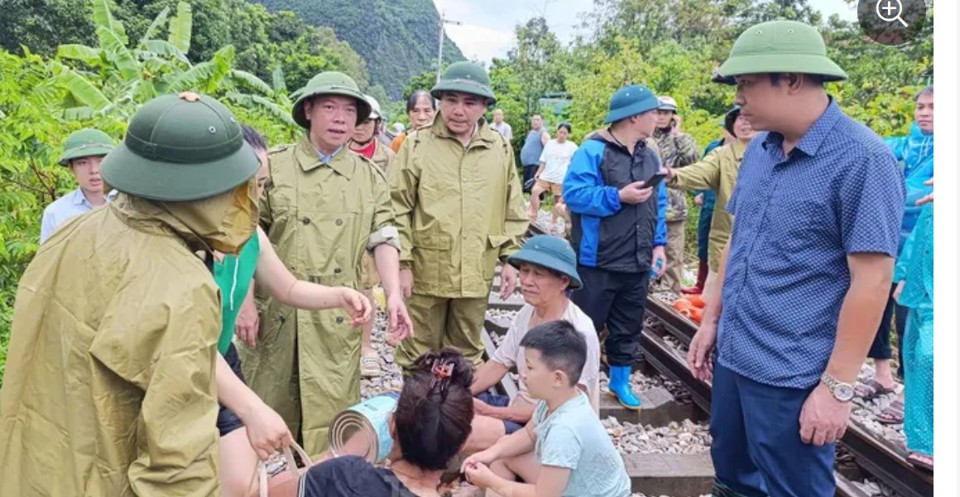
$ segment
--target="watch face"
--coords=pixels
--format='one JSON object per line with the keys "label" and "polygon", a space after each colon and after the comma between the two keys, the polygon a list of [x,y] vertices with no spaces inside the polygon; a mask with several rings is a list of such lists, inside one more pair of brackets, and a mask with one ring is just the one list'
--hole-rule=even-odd
{"label": "watch face", "polygon": [[854,389],[851,385],[845,384],[838,384],[833,392],[835,397],[839,400],[844,402],[852,400],[854,396]]}

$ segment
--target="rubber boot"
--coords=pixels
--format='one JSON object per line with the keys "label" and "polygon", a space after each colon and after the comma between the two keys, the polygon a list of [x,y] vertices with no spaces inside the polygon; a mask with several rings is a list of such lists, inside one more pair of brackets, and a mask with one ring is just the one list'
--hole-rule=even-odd
{"label": "rubber boot", "polygon": [[609,368],[610,376],[609,388],[611,396],[617,398],[621,405],[627,409],[636,410],[640,408],[641,404],[640,400],[635,396],[630,385],[630,380],[631,366],[615,366],[611,365]]}
{"label": "rubber boot", "polygon": [[705,260],[700,260],[697,273],[697,281],[694,287],[682,288],[681,291],[684,294],[702,294],[709,271],[708,262]]}

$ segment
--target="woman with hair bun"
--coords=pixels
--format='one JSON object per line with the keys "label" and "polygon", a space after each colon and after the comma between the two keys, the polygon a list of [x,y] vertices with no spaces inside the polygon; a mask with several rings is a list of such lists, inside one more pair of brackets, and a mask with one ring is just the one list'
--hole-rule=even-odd
{"label": "woman with hair bun", "polygon": [[378,467],[357,456],[343,456],[313,466],[302,476],[298,495],[304,497],[439,497],[442,493],[441,475],[450,462],[459,452],[470,434],[473,417],[473,398],[470,391],[473,375],[472,365],[456,349],[446,348],[438,352],[429,351],[418,358],[413,373],[406,379],[395,410],[390,420],[390,432],[395,442],[389,458],[392,462],[386,467]]}

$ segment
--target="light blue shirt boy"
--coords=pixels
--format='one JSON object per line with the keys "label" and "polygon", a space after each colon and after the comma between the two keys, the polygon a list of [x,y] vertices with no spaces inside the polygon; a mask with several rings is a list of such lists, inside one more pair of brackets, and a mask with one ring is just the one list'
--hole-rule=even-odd
{"label": "light blue shirt boy", "polygon": [[624,497],[630,495],[630,482],[623,461],[584,394],[580,394],[560,406],[553,414],[548,414],[546,401],[539,401],[533,416],[536,438],[535,453],[541,465],[571,469],[567,485],[562,495],[572,497],[594,496],[599,497]]}

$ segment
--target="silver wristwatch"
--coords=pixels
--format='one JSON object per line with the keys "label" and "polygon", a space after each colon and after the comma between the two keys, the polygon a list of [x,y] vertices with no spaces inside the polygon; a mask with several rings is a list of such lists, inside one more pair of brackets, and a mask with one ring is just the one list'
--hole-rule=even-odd
{"label": "silver wristwatch", "polygon": [[821,376],[821,381],[830,391],[834,397],[836,399],[841,402],[848,402],[852,400],[854,396],[854,389],[853,385],[839,381],[829,375],[829,374],[825,373]]}

